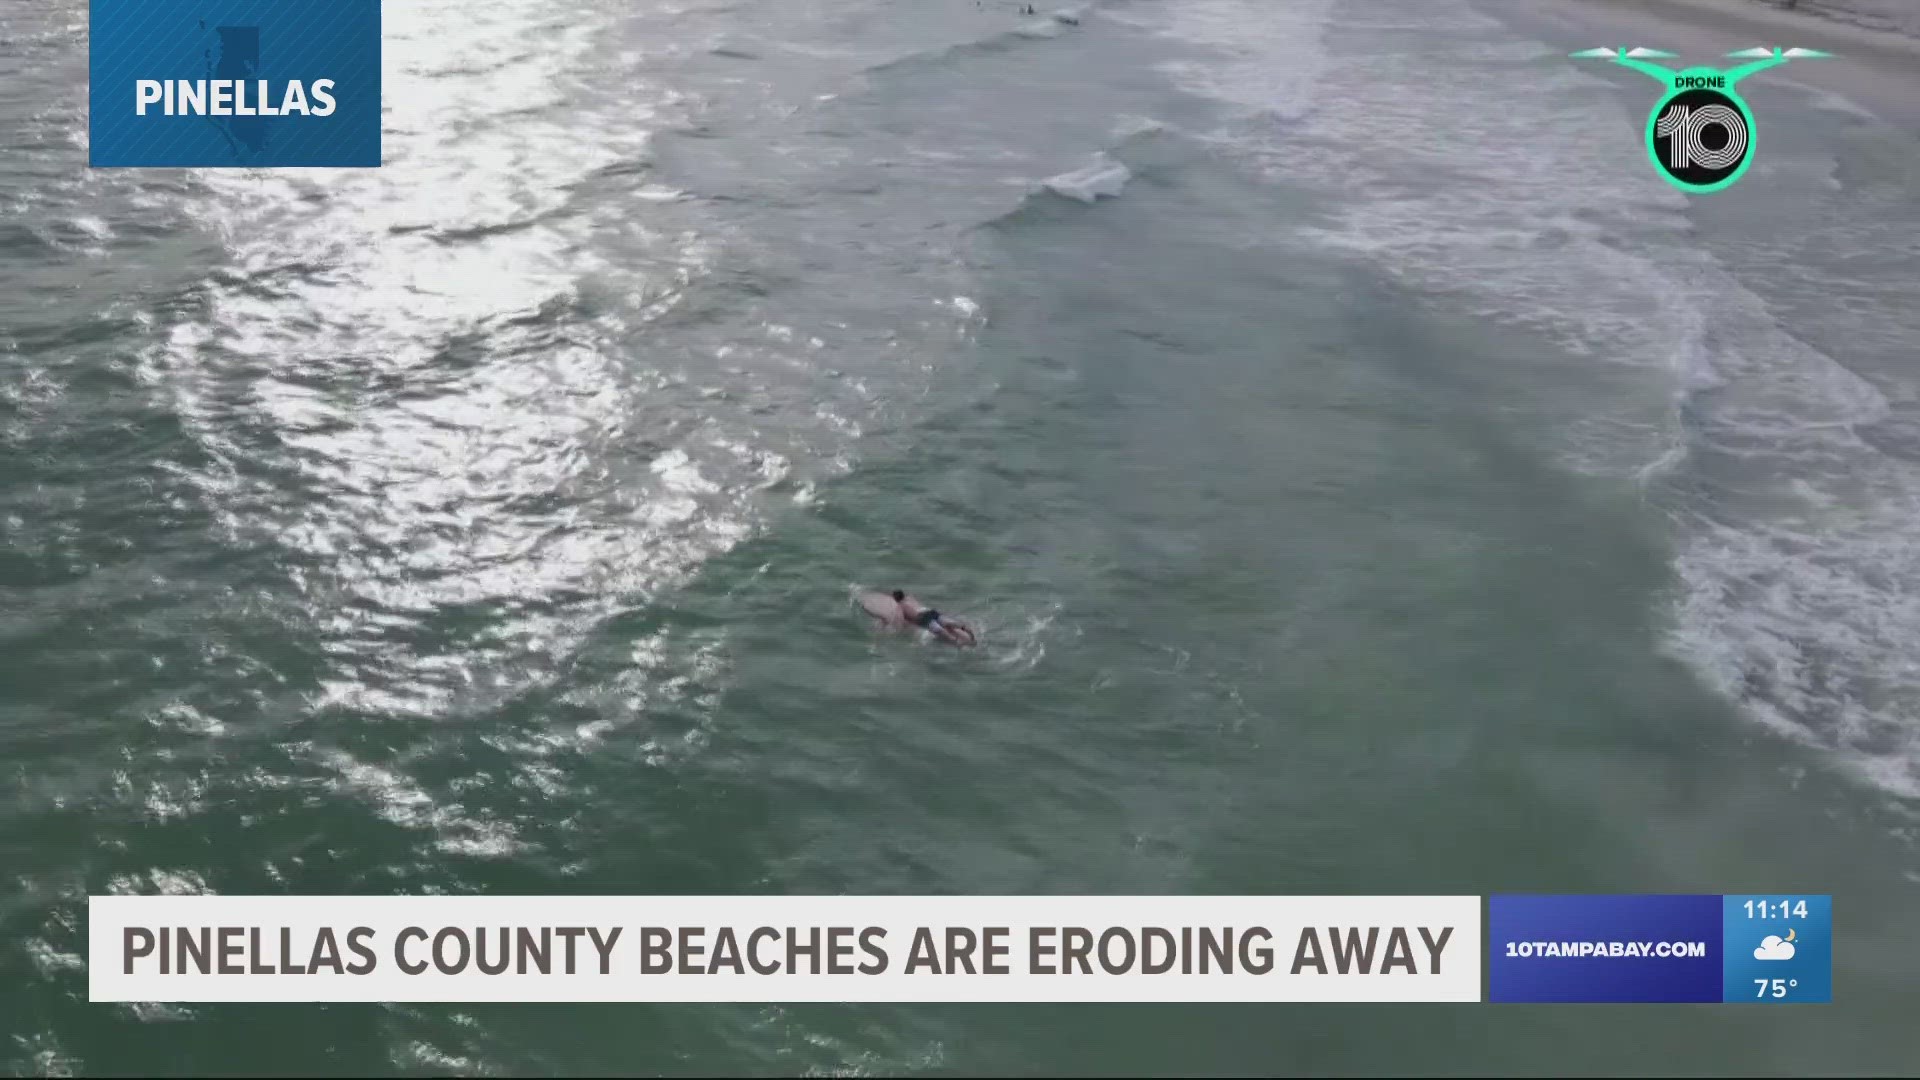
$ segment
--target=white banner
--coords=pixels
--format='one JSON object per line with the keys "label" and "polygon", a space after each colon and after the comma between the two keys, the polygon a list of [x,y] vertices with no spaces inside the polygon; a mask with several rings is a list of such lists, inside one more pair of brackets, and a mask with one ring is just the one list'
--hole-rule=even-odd
{"label": "white banner", "polygon": [[116,895],[90,898],[89,999],[96,1002],[1250,1002],[1473,1002],[1481,1000],[1482,932],[1480,897],[1091,896],[395,897]]}

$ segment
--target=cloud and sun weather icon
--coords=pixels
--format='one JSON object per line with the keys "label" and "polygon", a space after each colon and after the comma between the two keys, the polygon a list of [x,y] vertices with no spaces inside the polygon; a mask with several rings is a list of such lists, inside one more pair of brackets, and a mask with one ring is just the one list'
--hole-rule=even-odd
{"label": "cloud and sun weather icon", "polygon": [[1753,951],[1754,959],[1764,961],[1783,961],[1793,959],[1796,953],[1795,939],[1798,931],[1790,929],[1787,936],[1783,938],[1777,935],[1767,935]]}

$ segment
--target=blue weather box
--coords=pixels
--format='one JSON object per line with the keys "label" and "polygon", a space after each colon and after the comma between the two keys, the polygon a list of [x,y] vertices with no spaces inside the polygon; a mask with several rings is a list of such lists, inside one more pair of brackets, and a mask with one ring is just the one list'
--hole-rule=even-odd
{"label": "blue weather box", "polygon": [[1730,895],[1724,896],[1725,1000],[1790,1003],[1831,1003],[1832,933],[1831,896],[1789,894],[1785,895]]}
{"label": "blue weather box", "polygon": [[90,38],[90,164],[96,167],[372,167],[381,164],[381,0],[92,0]]}
{"label": "blue weather box", "polygon": [[1792,895],[1494,895],[1489,902],[1489,1000],[1495,1002],[1693,1002],[1822,1003],[1831,1001],[1831,897]]}

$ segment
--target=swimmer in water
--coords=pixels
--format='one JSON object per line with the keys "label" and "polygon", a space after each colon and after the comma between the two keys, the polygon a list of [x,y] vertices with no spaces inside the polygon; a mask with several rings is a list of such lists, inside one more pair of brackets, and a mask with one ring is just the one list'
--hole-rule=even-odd
{"label": "swimmer in water", "polygon": [[966,624],[942,615],[937,610],[923,606],[914,598],[910,597],[902,590],[894,590],[891,595],[898,606],[901,616],[910,624],[925,629],[952,644],[963,647],[977,645],[977,638],[972,629]]}

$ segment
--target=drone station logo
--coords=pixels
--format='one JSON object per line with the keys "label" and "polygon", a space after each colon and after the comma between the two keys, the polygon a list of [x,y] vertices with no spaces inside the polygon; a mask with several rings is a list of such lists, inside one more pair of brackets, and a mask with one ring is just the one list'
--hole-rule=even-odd
{"label": "drone station logo", "polygon": [[1752,161],[1756,130],[1751,110],[1733,88],[1746,75],[1795,59],[1828,57],[1832,54],[1801,48],[1776,47],[1743,49],[1726,55],[1751,61],[1727,70],[1699,67],[1676,71],[1650,61],[1657,58],[1674,58],[1676,54],[1648,48],[1595,48],[1572,53],[1572,58],[1605,59],[1651,76],[1668,88],[1649,113],[1645,133],[1646,148],[1654,165],[1672,186],[1693,195],[1720,191],[1738,181]]}

